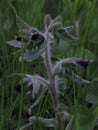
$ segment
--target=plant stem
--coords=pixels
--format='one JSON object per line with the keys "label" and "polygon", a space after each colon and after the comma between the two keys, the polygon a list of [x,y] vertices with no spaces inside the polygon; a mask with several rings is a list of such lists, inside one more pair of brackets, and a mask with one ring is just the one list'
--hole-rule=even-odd
{"label": "plant stem", "polygon": [[[50,56],[50,52],[49,48],[50,50],[49,46],[48,46],[45,51],[44,54],[44,60],[45,64],[48,74],[50,82],[50,87],[51,97],[53,102],[55,115],[57,124],[57,130],[63,130],[62,120],[61,115],[57,113],[57,108],[59,104],[59,99],[56,87],[57,87],[56,84],[56,82],[55,77],[52,70],[52,65]],[[48,33],[46,36],[47,43],[48,45]]]}

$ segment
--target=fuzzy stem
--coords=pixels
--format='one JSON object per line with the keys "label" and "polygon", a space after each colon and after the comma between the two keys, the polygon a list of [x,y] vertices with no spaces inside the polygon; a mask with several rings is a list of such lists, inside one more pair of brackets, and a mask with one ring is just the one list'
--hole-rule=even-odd
{"label": "fuzzy stem", "polygon": [[48,46],[45,51],[44,54],[44,60],[45,64],[48,74],[50,82],[50,86],[51,96],[53,102],[55,115],[57,124],[57,130],[63,130],[62,120],[61,115],[57,113],[57,110],[56,110],[59,104],[59,98],[57,93],[55,77],[53,73],[51,60],[50,55],[50,50],[48,42],[48,37],[49,39],[48,34],[48,33],[47,31],[46,38],[46,39]]}

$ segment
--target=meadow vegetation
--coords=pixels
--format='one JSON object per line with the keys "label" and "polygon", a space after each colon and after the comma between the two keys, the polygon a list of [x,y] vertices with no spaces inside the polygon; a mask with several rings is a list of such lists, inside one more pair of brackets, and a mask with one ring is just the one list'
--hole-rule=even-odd
{"label": "meadow vegetation", "polygon": [[[56,1],[48,0],[49,1],[41,0],[0,0],[0,130],[49,130],[61,129],[68,130],[98,130],[98,35],[98,10],[97,6],[98,4],[98,0],[60,0]],[[50,45],[49,56],[50,67],[54,65],[53,72],[55,79],[51,77],[51,72],[49,76],[49,71],[46,63],[45,54],[43,54],[47,48],[46,44],[43,44],[47,37],[47,26],[52,22],[48,23],[51,18],[56,21],[50,26],[52,26],[49,31],[50,40],[45,42],[53,43]],[[26,46],[21,46],[20,40],[24,41],[24,35],[21,33],[27,34],[28,27],[33,27],[33,35],[29,34],[30,37],[26,39],[27,41],[32,39],[35,42],[40,39],[41,43],[37,42],[37,47],[38,51],[32,53],[31,48],[36,49],[36,42],[32,47],[31,43]],[[60,87],[57,91],[58,95],[55,95],[55,91],[54,94],[51,86],[48,90],[47,86],[51,85],[52,80],[56,81],[56,86]],[[24,55],[25,49],[31,51],[30,53]],[[39,84],[44,87],[40,89]],[[59,102],[58,100],[55,96],[59,97]],[[11,42],[12,39],[17,41]],[[16,37],[22,35],[23,37]],[[31,88],[33,83],[33,89]],[[62,124],[63,127],[59,126]],[[13,45],[9,46],[8,44]],[[33,57],[30,55],[33,54]],[[20,50],[16,48],[20,48]],[[20,55],[21,57],[19,61]]]}

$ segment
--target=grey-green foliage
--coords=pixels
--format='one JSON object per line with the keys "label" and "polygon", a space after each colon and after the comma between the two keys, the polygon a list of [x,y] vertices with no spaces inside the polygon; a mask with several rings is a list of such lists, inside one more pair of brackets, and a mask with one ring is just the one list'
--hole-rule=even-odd
{"label": "grey-green foliage", "polygon": [[[16,16],[17,22],[20,28],[21,32],[20,34],[15,40],[9,41],[7,43],[12,46],[19,48],[23,51],[23,55],[19,57],[20,62],[22,60],[30,61],[29,62],[33,61],[41,56],[44,60],[44,62],[46,65],[47,71],[52,71],[50,72],[52,73],[48,72],[48,79],[46,79],[37,74],[33,75],[25,74],[15,74],[18,75],[24,76],[24,79],[21,81],[16,85],[17,89],[17,90],[21,91],[21,84],[25,85],[28,89],[30,86],[31,90],[30,93],[33,93],[32,94],[32,98],[34,98],[34,97],[40,90],[42,87],[42,92],[38,99],[28,108],[25,109],[29,112],[28,113],[32,115],[32,110],[40,101],[44,95],[47,90],[51,93],[52,97],[52,98],[56,98],[60,97],[60,93],[63,89],[63,94],[64,92],[64,91],[67,87],[67,82],[69,78],[75,82],[76,83],[86,85],[84,84],[88,85],[92,83],[91,82],[83,79],[78,75],[76,74],[74,74],[74,69],[81,68],[86,68],[88,64],[88,61],[82,58],[69,57],[67,58],[57,60],[54,64],[50,61],[51,59],[50,50],[47,51],[47,47],[49,50],[50,46],[50,45],[54,43],[55,40],[57,40],[59,46],[59,41],[64,37],[64,33],[65,35],[66,33],[65,38],[67,34],[67,37],[74,41],[78,40],[78,38],[77,38],[71,34],[71,30],[73,29],[73,26],[63,27],[62,21],[62,17],[60,16],[55,17],[57,18],[52,19],[52,18],[49,14],[45,16],[44,23],[44,32],[41,32],[39,29],[35,28],[32,27],[25,22],[18,16]],[[40,117],[31,117],[29,121],[32,122],[36,120],[39,121],[47,127],[57,127],[59,122],[55,122],[57,121],[56,119],[58,118],[53,118],[47,119]],[[61,102],[60,104],[57,104],[55,113],[57,116],[61,114],[62,115],[63,113],[62,120],[62,124],[68,117],[69,119],[69,114],[67,114],[67,110],[65,108],[63,109],[59,112],[58,107],[61,108],[65,105]],[[52,83],[50,82],[55,82],[55,91],[57,95],[57,97],[53,97],[56,95],[52,95],[54,90],[52,90],[51,85]],[[72,125],[73,117],[72,117],[65,130],[72,130],[70,125]],[[66,64],[68,68],[69,67],[72,66],[73,70],[73,73],[69,73],[67,69],[66,71]],[[51,80],[51,74],[53,78],[54,76],[54,81]],[[49,70],[49,64],[51,68]],[[50,59],[47,61],[48,57]],[[27,96],[29,93],[29,92],[26,94]],[[64,76],[66,77],[64,80]],[[54,102],[53,106],[55,104]],[[46,56],[46,60],[45,58]]]}

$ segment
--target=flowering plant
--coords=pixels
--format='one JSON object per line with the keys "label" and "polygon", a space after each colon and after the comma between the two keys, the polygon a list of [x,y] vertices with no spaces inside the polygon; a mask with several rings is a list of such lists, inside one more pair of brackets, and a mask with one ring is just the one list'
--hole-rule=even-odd
{"label": "flowering plant", "polygon": [[[60,101],[60,94],[62,90],[66,89],[67,82],[69,78],[72,78],[74,82],[84,84],[90,84],[90,81],[85,80],[83,79],[78,75],[74,73],[70,73],[69,69],[70,65],[73,70],[78,68],[76,67],[82,67],[86,68],[89,62],[79,58],[70,57],[62,59],[60,59],[54,63],[51,58],[51,52],[50,48],[54,41],[55,39],[59,47],[59,43],[60,39],[64,38],[65,34],[70,40],[74,40],[75,41],[79,39],[75,37],[70,33],[73,29],[73,26],[63,27],[62,22],[62,17],[60,16],[55,17],[57,18],[52,19],[52,18],[49,14],[45,16],[44,23],[44,32],[39,31],[39,29],[35,28],[32,27],[25,22],[18,16],[16,16],[16,19],[19,26],[21,30],[20,35],[14,40],[6,42],[10,45],[20,49],[20,50],[23,49],[23,54],[19,59],[20,61],[25,60],[30,62],[33,61],[39,57],[42,56],[47,72],[48,76],[48,79],[46,79],[37,74],[32,75],[28,74],[16,74],[19,75],[24,76],[24,79],[17,83],[16,87],[19,92],[21,91],[21,86],[22,82],[24,87],[24,84],[28,89],[31,85],[32,87],[31,91],[33,99],[40,89],[42,87],[41,92],[37,100],[28,108],[27,109],[28,112],[31,116],[29,119],[30,123],[32,124],[34,120],[40,121],[44,126],[49,127],[54,127],[58,130],[63,130],[64,128],[64,123],[67,119],[69,116],[68,112],[66,110],[66,105]],[[32,111],[33,108],[38,105],[38,104],[44,95],[47,90],[49,90],[49,91],[53,105],[55,115],[56,116],[52,118],[48,118],[38,117],[32,116]],[[67,130],[68,126],[67,125],[66,130]]]}

